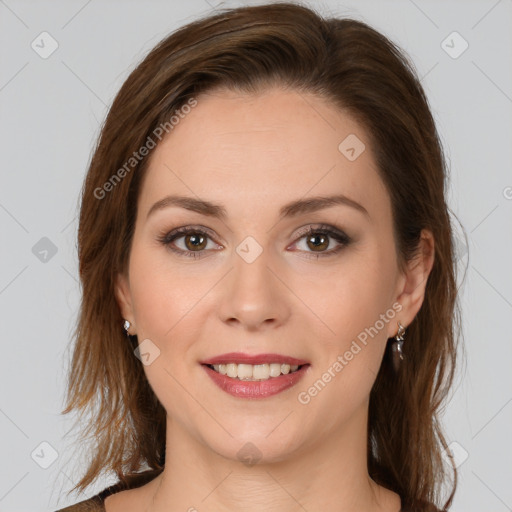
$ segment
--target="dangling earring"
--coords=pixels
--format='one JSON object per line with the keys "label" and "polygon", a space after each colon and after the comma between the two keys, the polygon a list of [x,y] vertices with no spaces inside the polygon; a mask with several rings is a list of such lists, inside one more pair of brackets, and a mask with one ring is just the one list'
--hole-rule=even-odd
{"label": "dangling earring", "polygon": [[400,366],[400,362],[404,360],[404,356],[402,350],[403,345],[404,341],[405,328],[397,321],[399,327],[397,335],[395,336],[395,340],[392,344],[392,352],[393,366],[395,371],[399,371],[398,370]]}
{"label": "dangling earring", "polygon": [[123,326],[126,332],[128,338],[130,336],[129,332],[128,332],[131,325],[129,321],[127,320],[125,320]]}

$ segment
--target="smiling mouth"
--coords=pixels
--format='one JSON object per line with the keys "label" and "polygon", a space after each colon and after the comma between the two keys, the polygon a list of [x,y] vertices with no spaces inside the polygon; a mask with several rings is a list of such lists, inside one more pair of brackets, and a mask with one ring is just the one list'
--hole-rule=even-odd
{"label": "smiling mouth", "polygon": [[250,364],[242,364],[231,363],[227,364],[205,364],[210,368],[216,372],[236,380],[251,381],[263,381],[289,374],[295,373],[303,367],[308,365],[295,365],[276,363],[252,365]]}

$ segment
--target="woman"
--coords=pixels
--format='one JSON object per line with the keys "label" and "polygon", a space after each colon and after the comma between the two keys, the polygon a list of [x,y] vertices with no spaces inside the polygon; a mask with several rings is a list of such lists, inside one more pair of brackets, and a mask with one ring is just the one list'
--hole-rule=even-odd
{"label": "woman", "polygon": [[312,510],[410,512],[447,510],[453,499],[457,482],[454,463],[451,493],[443,504],[440,490],[448,475],[441,454],[447,447],[437,415],[453,379],[459,317],[450,219],[444,193],[446,166],[436,128],[423,90],[407,59],[388,39],[362,22],[348,19],[324,19],[306,7],[285,3],[229,10],[189,24],[163,40],[129,76],[117,96],[105,122],[83,188],[79,230],[79,261],[83,294],[65,412],[90,410],[94,418],[82,434],[95,440],[90,464],[75,488],[82,491],[104,471],[114,471],[120,482],[89,499],[62,510],[150,511]]}

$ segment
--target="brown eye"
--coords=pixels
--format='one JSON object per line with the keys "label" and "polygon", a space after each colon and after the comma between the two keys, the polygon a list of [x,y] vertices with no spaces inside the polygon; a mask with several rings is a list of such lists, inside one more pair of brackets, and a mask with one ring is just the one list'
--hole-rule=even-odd
{"label": "brown eye", "polygon": [[328,248],[329,244],[329,237],[322,233],[310,235],[307,240],[308,247],[315,251],[319,250],[322,251]]}
{"label": "brown eye", "polygon": [[187,234],[183,236],[185,242],[185,246],[192,251],[205,249],[207,242],[207,237],[200,233],[193,233],[191,234]]}
{"label": "brown eye", "polygon": [[[316,258],[332,256],[336,254],[351,243],[352,239],[344,232],[328,225],[322,225],[318,227],[310,226],[299,235],[299,239],[294,245],[309,258]],[[332,242],[334,242],[334,248],[328,249]]]}
{"label": "brown eye", "polygon": [[181,256],[197,258],[204,256],[208,253],[208,243],[210,242],[214,247],[222,248],[222,246],[215,244],[209,234],[201,229],[196,228],[183,227],[174,230],[166,234],[163,233],[158,239],[160,243],[167,247],[173,252]]}

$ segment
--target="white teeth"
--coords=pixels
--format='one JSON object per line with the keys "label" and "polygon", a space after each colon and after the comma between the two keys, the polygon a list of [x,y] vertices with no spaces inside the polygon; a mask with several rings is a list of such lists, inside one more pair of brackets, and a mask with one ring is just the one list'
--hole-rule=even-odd
{"label": "white teeth", "polygon": [[269,373],[271,377],[278,377],[281,373],[281,365],[278,363],[273,363],[269,365],[270,369]]}
{"label": "white teeth", "polygon": [[237,378],[241,380],[251,380],[255,381],[260,380],[267,380],[272,377],[277,377],[283,374],[286,374],[297,371],[298,365],[281,364],[277,363],[253,365],[247,364],[240,364],[231,363],[227,364],[212,365],[214,370],[223,375],[233,378]]}
{"label": "white teeth", "polygon": [[[260,365],[255,365],[251,367],[250,365],[244,365],[249,367],[249,370],[250,374],[246,376],[255,380],[267,380],[270,376],[270,368],[269,364],[262,364]],[[242,366],[242,365],[239,365],[239,369]],[[242,378],[239,373],[239,378]]]}
{"label": "white teeth", "polygon": [[226,365],[227,373],[226,373],[229,377],[233,378],[237,377],[237,366],[239,365],[232,363]]}
{"label": "white teeth", "polygon": [[244,380],[253,378],[253,369],[252,365],[244,364],[238,364],[237,367],[237,373],[236,375],[239,379]]}

